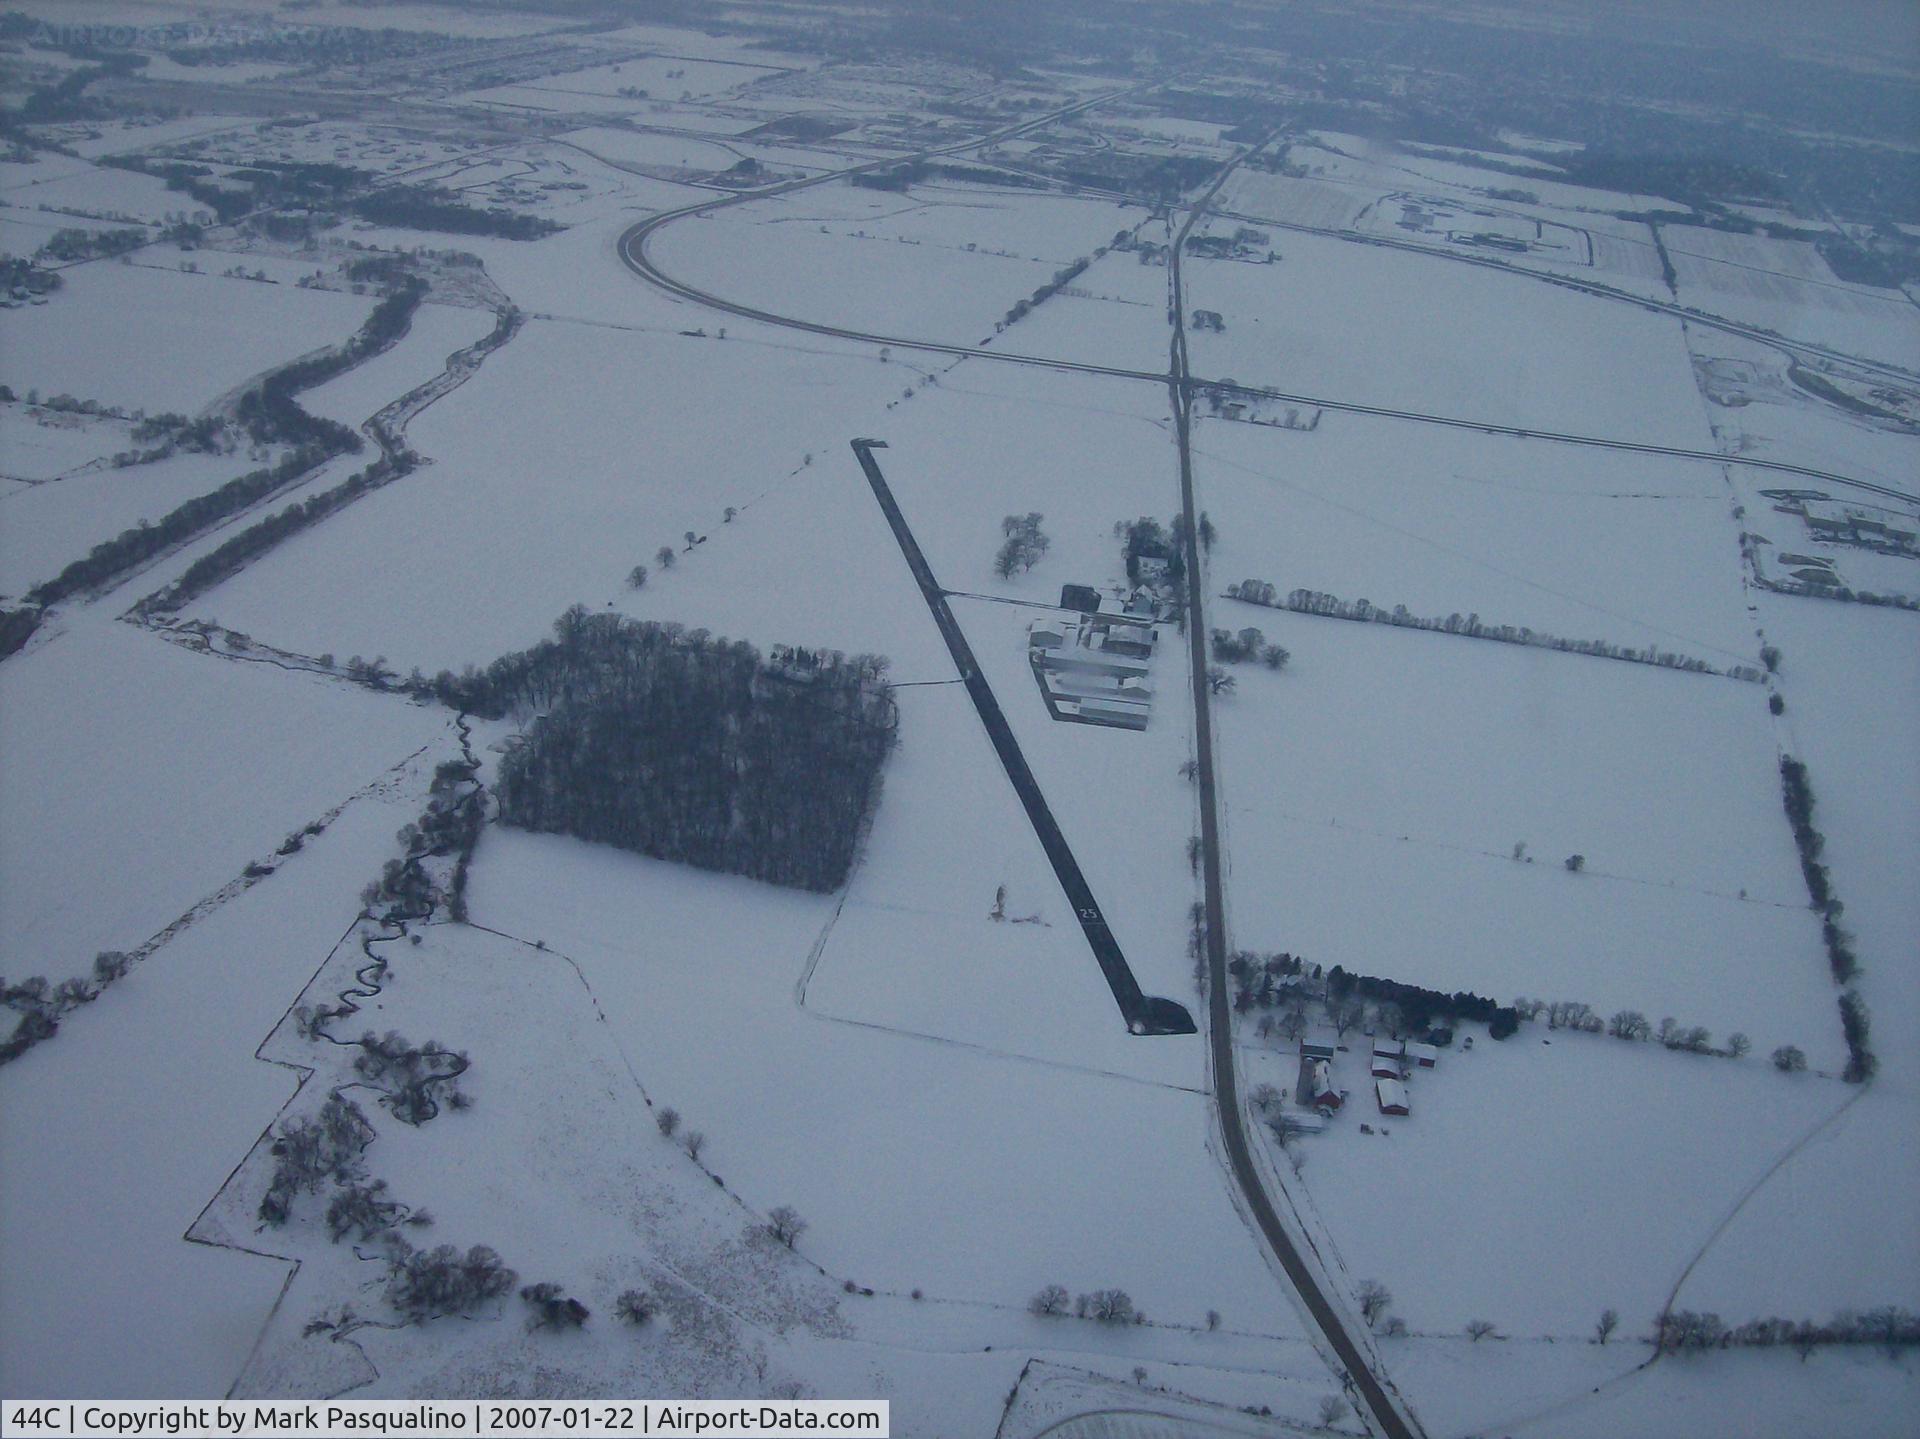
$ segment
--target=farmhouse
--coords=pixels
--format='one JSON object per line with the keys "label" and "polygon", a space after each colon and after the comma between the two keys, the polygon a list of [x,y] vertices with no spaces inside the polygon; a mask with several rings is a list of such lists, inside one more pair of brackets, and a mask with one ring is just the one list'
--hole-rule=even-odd
{"label": "farmhouse", "polygon": [[1400,1080],[1393,1078],[1380,1078],[1375,1081],[1376,1096],[1379,1113],[1389,1116],[1408,1116],[1410,1111],[1406,1087]]}

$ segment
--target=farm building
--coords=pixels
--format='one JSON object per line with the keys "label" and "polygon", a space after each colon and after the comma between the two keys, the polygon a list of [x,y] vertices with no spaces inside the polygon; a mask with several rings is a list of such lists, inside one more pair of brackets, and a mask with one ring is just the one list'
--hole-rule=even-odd
{"label": "farm building", "polygon": [[1333,1085],[1331,1077],[1332,1064],[1323,1060],[1304,1063],[1300,1091],[1303,1106],[1323,1110],[1339,1109],[1343,1102],[1343,1096]]}
{"label": "farm building", "polygon": [[1406,1087],[1400,1080],[1393,1078],[1379,1078],[1375,1083],[1377,1104],[1380,1114],[1390,1116],[1407,1116],[1411,1112]]}
{"label": "farm building", "polygon": [[1074,610],[1087,614],[1097,613],[1101,607],[1101,597],[1098,591],[1089,586],[1077,584],[1066,584],[1061,589],[1060,608]]}

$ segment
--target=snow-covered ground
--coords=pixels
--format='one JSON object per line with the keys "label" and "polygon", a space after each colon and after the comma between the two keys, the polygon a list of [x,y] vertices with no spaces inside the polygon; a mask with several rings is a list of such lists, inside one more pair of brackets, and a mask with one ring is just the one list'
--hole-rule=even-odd
{"label": "snow-covered ground", "polygon": [[1920,315],[1901,293],[1838,281],[1810,242],[1735,234],[1694,227],[1663,227],[1662,236],[1676,273],[1681,304],[1796,339],[1835,347],[1844,352],[1913,369],[1920,368]]}
{"label": "snow-covered ground", "polygon": [[[1559,636],[1677,652],[1720,668],[1756,662],[1757,647],[1742,596],[1734,505],[1719,465],[1637,455],[1326,411],[1310,432],[1208,418],[1195,428],[1194,445],[1204,504],[1219,534],[1211,567],[1220,588],[1251,578],[1274,584],[1281,598],[1302,587],[1442,621],[1453,613]],[[1216,625],[1260,624],[1258,613],[1229,605],[1215,618]]]}
{"label": "snow-covered ground", "polygon": [[[1063,1019],[1042,1059],[841,1021],[796,1003],[795,987],[836,903],[564,840],[505,831],[488,836],[475,863],[472,903],[476,921],[558,949],[578,964],[655,1102],[674,1106],[709,1138],[703,1161],[756,1210],[790,1202],[812,1222],[804,1248],[818,1264],[872,1286],[1007,1307],[1013,1315],[1046,1282],[1081,1290],[1117,1284],[1154,1320],[1198,1326],[1212,1307],[1234,1328],[1290,1335],[1296,1324],[1233,1207],[1206,1144],[1206,1097],[1188,1089],[1101,1072],[1111,1046],[1075,1018]],[[1038,977],[996,994],[994,964],[968,989],[981,1014],[974,1045],[998,1008],[1034,1000]],[[1043,999],[1112,1009],[1086,956]],[[985,804],[1010,793],[982,743],[974,781],[956,794]],[[939,744],[915,708],[907,714],[903,748]],[[1041,1025],[1037,1018],[1009,1013],[1002,1032],[1014,1046]],[[921,942],[910,932],[867,931],[896,945]],[[1193,1037],[1132,1044],[1200,1047]],[[1179,1242],[1168,1243],[1165,1225],[1178,1215]],[[860,962],[885,968],[885,947]]]}
{"label": "snow-covered ground", "polygon": [[[502,144],[357,118],[276,125],[220,114],[62,128],[82,157],[164,146],[207,164],[333,162],[417,177],[568,226],[538,243],[343,224],[320,256],[254,239],[73,267],[51,302],[0,315],[6,384],[134,409],[198,411],[270,367],[351,334],[375,299],[295,287],[348,243],[471,251],[527,325],[407,433],[427,465],[266,554],[190,609],[289,650],[455,669],[536,642],[572,603],[741,638],[890,656],[902,727],[861,861],[843,894],[808,895],[495,826],[482,837],[468,896],[479,928],[426,925],[358,1022],[468,1049],[474,1109],[413,1130],[379,1112],[370,1170],[438,1217],[425,1242],[485,1243],[594,1308],[584,1335],[527,1335],[517,1321],[305,1335],[318,1314],[379,1311],[366,1264],[324,1241],[313,1200],[285,1231],[256,1225],[268,1125],[314,1107],[345,1071],[295,1090],[294,1068],[337,1060],[283,1018],[351,982],[350,920],[452,740],[452,715],[319,676],[195,653],[113,617],[226,537],[205,535],[97,602],[66,605],[0,671],[0,930],[14,973],[65,979],[194,915],[106,994],[0,1076],[0,1391],[18,1393],[751,1393],[885,1394],[902,1433],[1092,1435],[1275,1432],[1338,1387],[1238,1208],[1218,1150],[1203,1037],[1130,1037],[847,443],[884,438],[879,460],[1142,987],[1194,1008],[1190,674],[1180,635],[1163,626],[1144,733],[1054,722],[1035,687],[1024,640],[1067,585],[1119,581],[1118,521],[1177,512],[1177,470],[1165,384],[867,347],[666,298],[621,266],[615,242],[638,218],[714,195],[676,180],[752,157],[785,172],[844,166],[1115,82],[886,59],[845,65],[758,46],[739,15],[720,36],[650,25],[540,39],[561,20],[440,5],[328,6],[293,19],[499,40],[508,85],[471,66],[409,103],[491,104],[503,129],[544,108],[589,127]],[[1476,1025],[1411,1081],[1412,1115],[1380,1117],[1356,1046],[1335,1062],[1351,1104],[1284,1187],[1337,1286],[1378,1277],[1414,1334],[1375,1345],[1430,1434],[1896,1433],[1917,1392],[1912,1357],[1722,1353],[1640,1369],[1653,1316],[1670,1300],[1729,1320],[1915,1303],[1915,886],[1914,616],[1747,590],[1738,537],[1812,548],[1750,470],[1296,406],[1301,430],[1207,417],[1195,426],[1195,486],[1213,527],[1207,620],[1287,646],[1282,672],[1244,664],[1215,708],[1231,945],[1451,990],[1585,1002],[1752,1037],[1743,1059],[1526,1026],[1501,1044]],[[1774,458],[1910,486],[1913,438],[1796,392],[1778,350],[1524,275],[1274,225],[1272,264],[1188,259],[1195,373],[1376,407]],[[941,180],[900,194],[832,184],[675,223],[653,241],[663,269],[731,300],[823,324],[1160,374],[1168,363],[1166,269],[1115,251],[998,334],[1011,307],[1125,230],[1162,243],[1169,223],[1143,206]],[[1503,174],[1471,150],[1437,156],[1329,132],[1288,152],[1310,177],[1236,174],[1209,233],[1275,221],[1443,246],[1394,223],[1415,196],[1549,249],[1512,264],[1668,300],[1650,229],[1611,213],[1672,203]],[[81,471],[131,441],[124,418],[46,425],[0,412],[0,584],[10,592],[254,463],[243,455]],[[1808,245],[1665,225],[1683,304],[1911,366],[1917,328],[1897,296],[1838,281]],[[1243,578],[1734,664],[1781,651],[1768,685],[1255,607],[1217,597]],[[1882,1069],[1871,1087],[1846,1087],[1836,995],[1779,798],[1778,755],[1806,760]],[[193,203],[145,178],[52,154],[0,166],[1,226],[23,252],[69,222],[40,203],[155,218]],[[315,412],[357,425],[491,328],[491,289],[472,308],[430,303],[395,349],[306,396]],[[1155,114],[1148,94],[1071,126],[1071,144],[1158,156],[1223,152],[1222,125]],[[1025,1311],[1046,1283],[1126,1289],[1152,1322],[1115,1328]],[[1036,512],[1051,547],[1029,573],[993,575],[1003,517]],[[1294,1085],[1295,1058],[1244,1020],[1242,1084]],[[188,8],[73,0],[65,23],[204,22]],[[854,127],[827,142],[739,133],[785,115],[838,116]],[[630,1334],[610,1308],[635,1283],[672,1296],[656,1326]],[[709,1140],[696,1166],[652,1124],[669,1103]],[[810,1222],[794,1256],[755,1231],[784,1202]],[[325,833],[278,857],[283,835],[338,808]],[[1785,1076],[1766,1057],[1791,1042],[1816,1072]],[[285,504],[366,463],[356,456],[311,477]],[[1612,1345],[1588,1342],[1604,1306],[1623,1316]]]}
{"label": "snow-covered ground", "polygon": [[[1829,1065],[1840,1058],[1831,985],[1780,805],[1776,760],[1761,686],[1602,659],[1234,605],[1235,614],[1293,654],[1284,672],[1239,666],[1237,692],[1218,707],[1236,943],[1444,990],[1465,988],[1506,1002],[1518,994],[1589,1002],[1604,1015],[1627,1007],[1724,1032],[1744,1029],[1763,1051],[1792,1042]],[[1390,904],[1354,902],[1354,889],[1393,899]],[[1564,859],[1582,854],[1585,871],[1569,874]]]}
{"label": "snow-covered ground", "polygon": [[1678,322],[1621,304],[1439,258],[1360,246],[1323,236],[1294,234],[1277,245],[1283,258],[1272,264],[1188,258],[1184,265],[1189,307],[1220,311],[1226,328],[1190,336],[1195,376],[1488,423],[1697,448],[1704,438]]}
{"label": "snow-covered ground", "polygon": [[[1020,301],[1143,217],[1143,211],[1098,201],[983,190],[917,187],[906,195],[835,184],[686,221],[663,230],[649,246],[656,263],[680,280],[773,313],[874,333],[960,344],[978,343]],[[1017,349],[1018,326],[1003,344]]]}
{"label": "snow-covered ground", "polygon": [[[87,554],[93,547],[144,521],[155,521],[189,499],[211,492],[228,481],[259,466],[243,450],[230,455],[178,454],[154,463],[118,469],[107,467],[85,469],[46,483],[24,486],[6,495],[0,509],[0,590],[21,594]],[[30,421],[10,422],[0,425],[0,468],[13,475],[12,463],[38,448],[31,443],[46,432]],[[103,421],[96,428],[118,434],[113,450],[136,448],[126,440],[126,425]],[[88,464],[91,457],[77,459],[76,465]]]}
{"label": "snow-covered ground", "polygon": [[97,950],[134,948],[274,850],[288,833],[316,819],[446,729],[449,717],[259,664],[214,662],[93,612],[75,612],[50,641],[7,661],[0,673],[0,700],[8,742],[35,763],[12,767],[0,793],[0,831],[32,840],[8,845],[5,886],[0,886],[0,929],[13,972],[59,979],[89,973]]}
{"label": "snow-covered ground", "polygon": [[[294,1089],[295,1075],[257,1061],[253,1051],[353,918],[359,890],[391,850],[393,831],[416,813],[428,766],[402,794],[359,800],[279,871],[163,946],[94,1004],[64,1020],[59,1034],[5,1071],[7,1120],[0,1132],[0,1323],[0,1384],[10,1396],[210,1397],[224,1394],[249,1356],[288,1276],[284,1262],[184,1243],[182,1235]],[[108,823],[89,832],[99,855],[69,853],[75,874],[95,874],[92,903],[115,902],[133,873],[168,865],[188,833],[210,842],[247,820],[264,792],[293,789],[292,776],[264,783],[265,762],[243,773],[244,736],[207,732],[212,715],[200,715],[197,730],[255,803],[184,793],[148,842],[116,855]],[[261,742],[305,725],[367,735],[369,714],[329,719],[304,704],[296,715],[252,713]],[[53,961],[84,958],[28,948],[10,926],[7,947],[16,974],[42,960],[61,973],[86,967]],[[115,803],[124,805],[157,783],[167,765],[144,755],[141,777],[129,776]],[[236,667],[182,656],[179,665],[212,671],[216,686]],[[370,744],[362,755],[368,779],[392,758]],[[263,683],[298,692],[305,683],[275,671]],[[141,693],[118,700],[121,712],[136,712],[153,698]],[[9,859],[7,892],[16,892],[20,869]],[[168,652],[160,641],[137,635],[131,643]],[[47,653],[81,642],[68,635]]]}
{"label": "snow-covered ground", "polygon": [[64,393],[123,408],[192,413],[251,378],[303,352],[337,343],[354,334],[374,304],[372,298],[96,261],[63,271],[64,286],[46,305],[8,311],[0,319],[6,382],[22,396],[31,388],[47,396]]}
{"label": "snow-covered ground", "polygon": [[[636,613],[766,642],[806,642],[887,653],[904,669],[912,661],[898,606],[867,603],[869,558],[887,533],[845,444],[885,404],[881,397],[918,373],[904,365],[748,340],[684,337],[534,320],[464,386],[422,414],[409,429],[410,444],[434,463],[287,543],[199,602],[198,611],[304,653],[382,653],[403,670],[480,663],[538,640],[568,605],[621,603]],[[652,571],[645,589],[627,600],[626,577],[636,564]],[[913,594],[903,568],[879,572],[903,594]],[[743,611],[760,617],[750,634],[734,618]],[[664,545],[677,553],[670,571],[655,556]],[[683,554],[690,528],[708,542]],[[786,492],[772,524],[763,505]],[[731,602],[715,604],[716,589],[737,591]],[[807,628],[807,615],[835,618]],[[732,561],[743,543],[751,560]]]}

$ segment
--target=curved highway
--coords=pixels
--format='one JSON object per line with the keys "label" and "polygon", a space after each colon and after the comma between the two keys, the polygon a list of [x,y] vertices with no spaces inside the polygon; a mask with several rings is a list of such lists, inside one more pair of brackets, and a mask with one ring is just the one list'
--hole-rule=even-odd
{"label": "curved highway", "polygon": [[[985,146],[1028,132],[1132,92],[1119,90],[985,136],[748,191],[727,194],[648,217],[623,232],[617,243],[621,262],[642,280],[677,298],[740,318],[827,337],[918,352],[998,361],[1160,385],[1168,383],[1167,374],[970,345],[879,334],[778,314],[714,295],[661,270],[646,251],[652,237],[671,223],[752,200],[771,198],[856,175]],[[1268,387],[1186,378],[1179,381],[1184,393],[1211,390],[1346,413],[1550,442],[1764,470],[1836,485],[1919,505],[1920,495],[1808,466],[1778,460],[1559,431],[1537,429],[1290,392]],[[1601,297],[1633,298],[1575,283],[1573,287]],[[1539,278],[1530,272],[1503,267],[1510,273]],[[1694,320],[1700,318],[1675,307],[1675,312]],[[1644,302],[1648,308],[1662,309],[1656,302]],[[1778,337],[1765,337],[1768,343],[1779,344]]]}

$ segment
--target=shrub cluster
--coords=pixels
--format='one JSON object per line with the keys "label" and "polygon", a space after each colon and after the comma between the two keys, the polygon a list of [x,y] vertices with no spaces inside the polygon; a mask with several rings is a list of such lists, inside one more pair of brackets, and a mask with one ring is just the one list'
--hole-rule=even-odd
{"label": "shrub cluster", "polygon": [[457,1080],[471,1065],[466,1053],[451,1051],[431,1040],[422,1045],[412,1045],[397,1032],[390,1030],[381,1037],[366,1031],[358,1042],[359,1053],[353,1061],[354,1070],[370,1084],[384,1091],[382,1101],[398,1120],[417,1127],[439,1114],[442,1099],[455,1108],[467,1107],[457,1088]]}
{"label": "shrub cluster", "polygon": [[336,1093],[330,1096],[316,1117],[289,1119],[282,1124],[270,1147],[276,1162],[271,1181],[259,1207],[259,1218],[268,1225],[281,1226],[290,1217],[294,1201],[301,1192],[316,1192],[330,1179],[347,1186],[365,1177],[361,1155],[376,1135],[362,1111],[351,1101]]}
{"label": "shrub cluster", "polygon": [[1274,670],[1282,669],[1290,658],[1290,653],[1284,647],[1266,642],[1263,632],[1256,628],[1246,627],[1235,633],[1222,628],[1211,630],[1209,636],[1212,655],[1215,660],[1227,663],[1238,663],[1256,660]]}
{"label": "shrub cluster", "polygon": [[463,1254],[451,1244],[420,1252],[400,1243],[390,1255],[386,1294],[391,1307],[408,1319],[419,1323],[436,1317],[467,1314],[513,1291],[518,1274],[504,1265],[499,1255],[488,1246],[473,1246]]}
{"label": "shrub cluster", "polygon": [[0,1008],[10,1009],[20,1016],[11,1035],[0,1046],[0,1066],[10,1062],[58,1032],[60,1018],[70,1010],[95,1000],[106,987],[123,976],[130,970],[134,957],[119,951],[102,951],[96,955],[91,979],[73,977],[52,986],[43,975],[12,983],[0,978]]}

